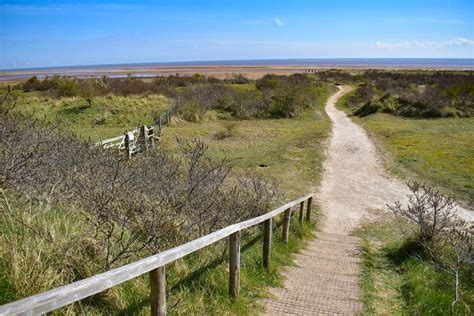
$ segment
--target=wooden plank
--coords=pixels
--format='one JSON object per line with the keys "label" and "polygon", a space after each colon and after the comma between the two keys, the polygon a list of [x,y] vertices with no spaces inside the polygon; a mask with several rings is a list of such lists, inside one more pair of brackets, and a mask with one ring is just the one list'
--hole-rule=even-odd
{"label": "wooden plank", "polygon": [[304,219],[304,201],[300,203],[299,216],[299,223],[302,224]]}
{"label": "wooden plank", "polygon": [[150,283],[150,298],[151,316],[166,316],[166,277],[165,266],[162,266],[150,271],[149,273]]}
{"label": "wooden plank", "polygon": [[108,143],[119,141],[119,140],[122,141],[124,137],[123,135],[115,137],[108,139],[104,140],[96,144],[100,145],[104,145]]}
{"label": "wooden plank", "polygon": [[263,253],[263,266],[268,270],[270,266],[271,261],[271,257],[272,231],[272,218],[268,218],[264,223],[264,232]]}
{"label": "wooden plank", "polygon": [[258,217],[242,222],[228,226],[222,229],[184,244],[112,270],[66,285],[33,296],[0,306],[0,315],[23,314],[39,314],[46,313],[108,289],[162,266],[184,257],[187,255],[214,243],[236,232],[253,226],[263,222],[312,197],[312,193],[288,203]]}
{"label": "wooden plank", "polygon": [[311,221],[312,203],[313,197],[310,197],[308,200],[307,204],[306,221],[309,222]]}
{"label": "wooden plank", "polygon": [[282,232],[282,239],[285,244],[289,243],[288,242],[289,237],[289,233],[291,214],[291,208],[285,210],[284,214]]}
{"label": "wooden plank", "polygon": [[229,236],[230,241],[229,246],[229,253],[230,257],[229,264],[229,294],[231,298],[236,298],[239,296],[240,286],[240,255],[241,239],[241,235],[240,231],[238,231]]}

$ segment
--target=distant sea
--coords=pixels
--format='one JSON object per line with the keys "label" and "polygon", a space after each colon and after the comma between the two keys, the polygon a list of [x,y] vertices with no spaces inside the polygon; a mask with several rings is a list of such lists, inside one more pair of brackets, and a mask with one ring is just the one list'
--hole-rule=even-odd
{"label": "distant sea", "polygon": [[[320,66],[324,67],[361,68],[398,68],[417,69],[421,68],[438,69],[461,69],[474,70],[474,58],[465,58],[461,59],[449,58],[317,58],[315,59],[266,59],[242,60],[191,61],[169,62],[132,63],[116,64],[90,65],[47,67],[6,69],[0,71],[0,80],[25,79],[35,74],[39,73],[38,77],[43,77],[47,75],[62,74],[80,73],[80,69],[87,69],[89,76],[95,68],[102,73],[110,68],[137,68],[138,71],[143,71],[143,68],[154,66],[242,66],[301,66],[316,67]],[[134,75],[151,76],[151,74],[141,73],[137,73]]]}

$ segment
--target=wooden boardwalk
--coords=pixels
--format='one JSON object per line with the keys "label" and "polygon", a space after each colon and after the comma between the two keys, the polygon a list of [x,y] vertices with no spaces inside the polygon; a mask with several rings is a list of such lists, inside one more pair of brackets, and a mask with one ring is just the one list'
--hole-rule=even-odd
{"label": "wooden boardwalk", "polygon": [[354,315],[361,314],[363,309],[359,283],[360,268],[359,247],[359,239],[351,236],[319,232],[316,238],[308,243],[306,249],[295,256],[295,266],[290,268],[285,274],[285,288],[271,288],[273,298],[265,300],[267,315]]}

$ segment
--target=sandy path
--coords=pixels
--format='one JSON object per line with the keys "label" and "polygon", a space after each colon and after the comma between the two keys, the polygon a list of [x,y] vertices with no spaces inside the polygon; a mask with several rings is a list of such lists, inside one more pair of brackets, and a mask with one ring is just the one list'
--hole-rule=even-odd
{"label": "sandy path", "polygon": [[[351,235],[352,230],[375,215],[387,210],[386,204],[393,204],[396,200],[405,201],[408,190],[405,184],[390,176],[386,173],[373,143],[362,128],[350,120],[345,113],[336,109],[335,104],[339,98],[350,90],[345,86],[328,99],[326,110],[333,123],[332,135],[327,151],[327,158],[324,164],[324,172],[319,194],[317,196],[323,210],[319,232],[314,240],[309,241],[306,248],[295,256],[295,266],[290,268],[285,274],[285,288],[271,288],[273,298],[265,299],[266,315],[286,315],[290,314],[307,315],[357,315],[363,312],[360,284],[360,239]],[[472,219],[472,213],[460,208],[460,212],[466,219]]]}
{"label": "sandy path", "polygon": [[[349,91],[349,87],[340,87],[338,92],[328,100],[326,110],[333,123],[333,129],[328,151],[327,159],[324,164],[324,173],[319,196],[323,211],[322,231],[332,233],[347,234],[361,223],[362,219],[369,219],[372,214],[371,210],[386,210],[386,204],[392,204],[397,200],[406,201],[406,196],[409,192],[405,184],[397,179],[387,175],[374,145],[363,128],[352,122],[345,113],[336,109],[335,104],[338,98]],[[474,221],[474,213],[458,206],[458,214],[463,218],[469,221]]]}
{"label": "sandy path", "polygon": [[397,200],[404,200],[408,192],[406,186],[402,183],[389,177],[385,172],[374,145],[363,128],[351,121],[345,113],[336,109],[335,104],[339,97],[351,90],[347,87],[340,87],[338,92],[328,100],[326,110],[333,124],[333,128],[326,160],[324,164],[324,173],[318,198],[323,208],[323,216],[321,228],[324,232],[347,234],[360,224],[363,218],[369,218],[372,214],[368,211],[385,209],[387,203],[391,204]]}

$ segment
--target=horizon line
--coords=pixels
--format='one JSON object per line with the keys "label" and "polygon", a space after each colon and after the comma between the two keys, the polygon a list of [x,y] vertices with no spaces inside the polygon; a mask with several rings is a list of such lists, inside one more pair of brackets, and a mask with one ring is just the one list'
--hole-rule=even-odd
{"label": "horizon line", "polygon": [[[474,57],[314,57],[310,58],[267,58],[245,59],[220,59],[198,60],[167,61],[129,62],[98,64],[83,64],[71,65],[49,66],[38,66],[15,68],[8,68],[0,69],[0,71],[5,72],[11,71],[34,70],[52,69],[71,68],[96,67],[105,67],[103,68],[118,66],[129,66],[152,65],[174,65],[181,64],[190,66],[191,65],[207,65],[204,63],[216,63],[239,62],[243,62],[286,61],[294,61],[339,60],[466,60],[473,61],[472,67],[474,64]],[[231,66],[234,64],[223,64],[222,65]],[[244,66],[241,63],[240,66]]]}

